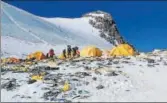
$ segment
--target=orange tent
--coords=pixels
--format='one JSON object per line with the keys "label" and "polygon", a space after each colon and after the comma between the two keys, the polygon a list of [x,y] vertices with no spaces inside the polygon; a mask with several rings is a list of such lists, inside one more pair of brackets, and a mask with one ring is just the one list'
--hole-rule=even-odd
{"label": "orange tent", "polygon": [[19,63],[21,61],[17,58],[11,57],[10,59],[9,57],[9,62],[14,63]]}
{"label": "orange tent", "polygon": [[7,58],[1,59],[1,63],[19,63],[20,61],[20,59],[12,57]]}

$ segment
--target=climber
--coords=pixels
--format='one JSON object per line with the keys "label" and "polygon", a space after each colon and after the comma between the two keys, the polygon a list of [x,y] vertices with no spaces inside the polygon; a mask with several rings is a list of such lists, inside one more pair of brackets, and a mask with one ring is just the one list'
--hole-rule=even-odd
{"label": "climber", "polygon": [[72,56],[75,57],[76,55],[76,47],[73,47],[72,50]]}
{"label": "climber", "polygon": [[47,53],[46,57],[49,58],[53,58],[53,57],[55,54],[53,49],[51,49],[50,48],[49,53]]}
{"label": "climber", "polygon": [[71,50],[71,45],[67,45],[67,57],[70,58],[71,57],[71,53],[72,49]]}
{"label": "climber", "polygon": [[63,55],[66,59],[66,50],[64,48],[63,53]]}
{"label": "climber", "polygon": [[79,57],[80,55],[79,48],[77,47],[75,47],[76,52],[76,56]]}

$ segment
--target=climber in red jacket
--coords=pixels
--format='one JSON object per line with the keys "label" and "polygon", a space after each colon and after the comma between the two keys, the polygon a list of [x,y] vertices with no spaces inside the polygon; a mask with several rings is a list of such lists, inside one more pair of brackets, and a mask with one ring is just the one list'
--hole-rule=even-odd
{"label": "climber in red jacket", "polygon": [[53,58],[53,57],[55,54],[53,49],[50,49],[48,54],[47,52],[47,58]]}

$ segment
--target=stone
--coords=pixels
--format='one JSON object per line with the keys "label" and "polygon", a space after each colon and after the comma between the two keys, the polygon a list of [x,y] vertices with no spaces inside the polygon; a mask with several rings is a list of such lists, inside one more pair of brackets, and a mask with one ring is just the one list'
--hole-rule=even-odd
{"label": "stone", "polygon": [[95,81],[98,79],[95,77],[91,78]]}
{"label": "stone", "polygon": [[105,87],[103,85],[99,85],[96,87],[99,91],[99,89],[103,89]]}
{"label": "stone", "polygon": [[113,71],[109,73],[108,72],[107,76],[117,76],[118,74],[114,71]]}
{"label": "stone", "polygon": [[28,84],[31,84],[36,82],[36,80],[31,80],[31,78],[28,82]]}

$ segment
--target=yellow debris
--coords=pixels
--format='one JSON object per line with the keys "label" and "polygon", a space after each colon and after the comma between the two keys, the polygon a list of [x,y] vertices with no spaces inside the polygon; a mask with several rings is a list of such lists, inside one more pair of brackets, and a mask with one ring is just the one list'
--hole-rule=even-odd
{"label": "yellow debris", "polygon": [[43,80],[43,76],[41,75],[35,75],[30,78],[33,80]]}
{"label": "yellow debris", "polygon": [[60,54],[58,57],[58,58],[63,60],[66,59],[63,54]]}
{"label": "yellow debris", "polygon": [[66,81],[62,89],[64,92],[71,90],[70,89],[70,84],[67,82]]}

